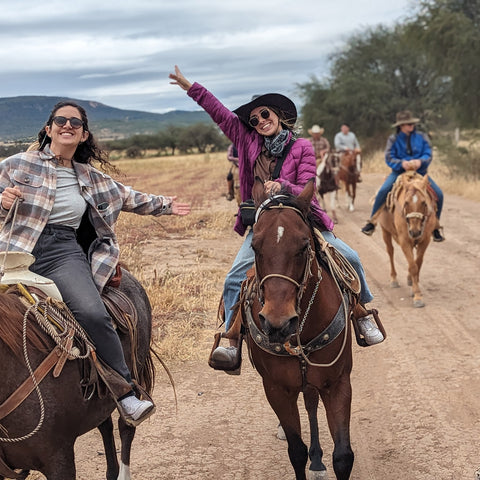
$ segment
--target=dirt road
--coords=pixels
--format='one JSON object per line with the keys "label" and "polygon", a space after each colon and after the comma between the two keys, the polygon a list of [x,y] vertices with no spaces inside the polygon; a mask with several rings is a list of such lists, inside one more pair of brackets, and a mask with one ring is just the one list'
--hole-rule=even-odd
{"label": "dirt road", "polygon": [[[477,376],[479,368],[480,306],[479,252],[480,224],[478,220],[479,204],[456,196],[446,195],[443,219],[447,241],[441,244],[431,244],[427,252],[421,279],[426,307],[413,309],[406,281],[406,264],[400,251],[396,256],[401,288],[390,289],[388,260],[380,232],[369,238],[359,232],[370,211],[368,201],[381,181],[381,175],[369,174],[359,187],[356,212],[341,211],[336,233],[360,253],[375,300],[372,305],[378,309],[389,336],[383,344],[365,349],[354,345],[353,398],[351,433],[355,459],[352,480],[469,480],[480,465],[479,435],[480,425],[480,383]],[[132,455],[132,478],[136,480],[213,479],[243,480],[292,479],[294,475],[287,456],[286,443],[275,438],[277,422],[264,397],[260,379],[245,357],[241,376],[230,376],[210,369],[206,361],[211,345],[210,340],[204,344],[205,357],[202,361],[170,366],[176,382],[179,409],[176,413],[172,391],[165,374],[159,373],[154,397],[159,407],[158,413],[138,429]],[[92,432],[79,439],[76,449],[79,480],[104,479],[104,460],[99,433]],[[333,476],[331,465],[332,444],[321,408],[319,412],[322,444],[331,480]],[[240,241],[232,232],[231,237],[220,240],[227,255],[218,255],[216,259],[227,270]],[[213,208],[234,208],[223,197],[212,202]],[[309,440],[307,421],[301,404],[305,440]],[[188,264],[188,241],[183,240],[182,251]],[[161,248],[175,248],[176,238],[172,240]]]}

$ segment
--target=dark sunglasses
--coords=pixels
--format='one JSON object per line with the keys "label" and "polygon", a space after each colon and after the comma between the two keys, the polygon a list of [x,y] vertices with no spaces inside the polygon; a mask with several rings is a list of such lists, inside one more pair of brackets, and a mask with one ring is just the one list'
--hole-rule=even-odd
{"label": "dark sunglasses", "polygon": [[53,121],[57,126],[61,127],[65,126],[67,122],[70,122],[71,127],[75,129],[79,129],[79,128],[83,127],[84,124],[82,120],[76,117],[72,117],[68,118],[63,116],[54,116]]}
{"label": "dark sunglasses", "polygon": [[[253,115],[255,116],[250,117],[248,122],[250,126],[255,127],[258,125],[260,120],[259,119],[257,115]],[[266,108],[262,110],[261,109],[260,114],[261,118],[266,120],[267,119],[270,117],[270,110]]]}

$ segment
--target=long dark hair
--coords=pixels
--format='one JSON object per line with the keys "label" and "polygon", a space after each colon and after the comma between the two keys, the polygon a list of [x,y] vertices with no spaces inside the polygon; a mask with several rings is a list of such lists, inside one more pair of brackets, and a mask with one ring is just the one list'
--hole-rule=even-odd
{"label": "long dark hair", "polygon": [[75,161],[80,163],[91,164],[95,161],[99,162],[102,170],[117,170],[108,160],[108,153],[99,146],[88,126],[88,118],[85,110],[83,107],[72,101],[61,101],[54,106],[44,127],[39,132],[37,137],[40,151],[44,149],[46,145],[51,143],[51,139],[46,132],[46,126],[51,126],[58,110],[63,107],[70,106],[76,108],[80,113],[83,124],[83,131],[88,132],[89,134],[87,139],[78,145],[74,155]]}

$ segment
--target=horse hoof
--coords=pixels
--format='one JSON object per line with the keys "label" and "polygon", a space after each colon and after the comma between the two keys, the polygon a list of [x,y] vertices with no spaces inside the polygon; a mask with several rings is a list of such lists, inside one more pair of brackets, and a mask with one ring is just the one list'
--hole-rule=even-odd
{"label": "horse hoof", "polygon": [[309,470],[308,473],[308,480],[328,480],[327,470],[318,471],[315,471]]}
{"label": "horse hoof", "polygon": [[391,281],[390,285],[392,289],[393,288],[398,288],[400,287],[400,283],[399,285],[398,281],[394,280],[396,281]]}
{"label": "horse hoof", "polygon": [[278,439],[282,440],[286,440],[286,436],[284,431],[281,425],[278,425],[277,435],[276,433],[276,435]]}
{"label": "horse hoof", "polygon": [[420,299],[414,299],[413,302],[413,306],[416,308],[421,308],[425,306],[425,303]]}

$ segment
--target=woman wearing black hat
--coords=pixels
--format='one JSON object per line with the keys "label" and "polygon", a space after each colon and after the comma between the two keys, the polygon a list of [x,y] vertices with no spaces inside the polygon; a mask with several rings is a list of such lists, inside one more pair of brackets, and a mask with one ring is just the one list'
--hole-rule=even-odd
{"label": "woman wearing black hat", "polygon": [[[251,101],[233,111],[228,110],[212,93],[199,84],[189,82],[175,65],[175,73],[169,75],[172,84],[178,85],[210,115],[214,121],[237,148],[239,159],[240,194],[243,201],[251,198],[254,179],[257,175],[264,180],[266,194],[275,194],[283,188],[295,195],[299,195],[308,181],[316,176],[316,162],[314,150],[310,142],[303,138],[296,138],[293,130],[297,117],[297,111],[293,102],[285,96],[277,93],[270,93],[254,97]],[[233,318],[232,308],[238,301],[242,282],[246,277],[246,273],[254,262],[254,253],[251,247],[253,230],[244,225],[239,214],[233,229],[242,236],[247,232],[246,237],[225,280],[223,295],[225,310],[225,326],[228,331]],[[320,207],[316,196],[312,197],[311,212],[322,227],[324,238],[349,260],[359,276],[361,284],[360,304],[364,305],[374,299],[365,280],[364,271],[357,253],[332,234],[333,222]],[[374,344],[383,341],[383,336],[370,316],[366,315],[357,322],[368,344]],[[236,349],[233,345],[227,348],[219,347],[212,354],[212,359],[223,365],[235,364]],[[277,159],[287,147],[289,149],[277,179],[271,179]]]}

